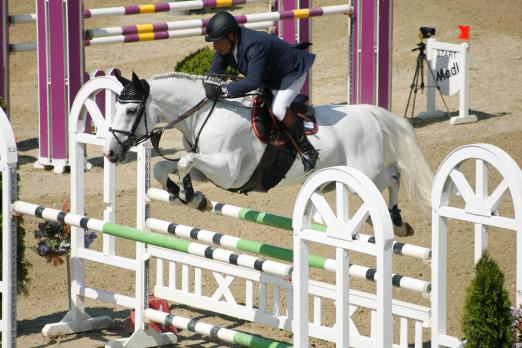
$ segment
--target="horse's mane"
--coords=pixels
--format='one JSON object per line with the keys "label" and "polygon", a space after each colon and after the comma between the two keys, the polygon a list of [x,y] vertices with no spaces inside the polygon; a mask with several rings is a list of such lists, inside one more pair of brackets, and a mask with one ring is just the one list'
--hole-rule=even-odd
{"label": "horse's mane", "polygon": [[152,80],[157,80],[171,78],[182,78],[187,79],[193,81],[197,80],[201,80],[205,77],[202,75],[193,75],[188,73],[180,72],[172,71],[174,72],[170,72],[156,75],[152,76]]}
{"label": "horse's mane", "polygon": [[[187,73],[174,71],[155,75],[150,78],[153,80],[159,80],[173,78],[180,78],[195,82],[199,80],[203,80],[206,76],[202,75],[195,75]],[[230,104],[232,100],[233,101],[238,102],[244,106],[248,107],[252,107],[252,98],[248,96],[242,96],[244,97],[239,97],[235,99],[223,101]],[[219,78],[221,77],[216,77]]]}

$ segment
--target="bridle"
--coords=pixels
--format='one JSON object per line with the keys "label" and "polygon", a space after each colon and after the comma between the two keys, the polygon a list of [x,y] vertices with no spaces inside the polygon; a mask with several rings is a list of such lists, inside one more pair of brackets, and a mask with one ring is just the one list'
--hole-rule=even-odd
{"label": "bridle", "polygon": [[[159,142],[164,131],[173,127],[178,123],[189,117],[206,104],[209,99],[205,97],[193,107],[186,111],[177,118],[166,125],[162,127],[155,128],[150,131],[148,129],[147,118],[145,114],[145,105],[150,93],[150,87],[144,79],[141,87],[145,87],[141,99],[130,98],[122,93],[117,99],[117,102],[121,104],[128,104],[130,103],[139,104],[135,119],[130,131],[115,129],[109,126],[109,132],[111,132],[124,151],[127,152],[130,147],[136,146],[150,139],[153,147],[160,156],[171,161],[177,161],[178,159],[169,158],[163,155],[159,148]],[[199,136],[202,130],[213,111],[217,102],[217,98],[213,100],[212,106],[205,120],[196,137],[194,145],[191,146],[192,152],[196,152]],[[135,133],[138,125],[144,117],[145,129],[145,134],[138,137]],[[122,141],[119,139],[118,134],[127,136],[126,140]]]}
{"label": "bridle", "polygon": [[[148,131],[147,119],[145,115],[145,127],[146,131],[143,136],[137,137],[135,133],[138,126],[145,114],[145,105],[149,95],[150,91],[150,87],[147,82],[142,85],[145,89],[143,95],[141,99],[130,99],[123,96],[123,92],[117,99],[117,102],[121,104],[131,104],[129,103],[139,104],[135,119],[130,131],[115,129],[109,126],[109,130],[113,135],[125,152],[131,147],[136,146],[151,138],[152,132]],[[118,134],[127,136],[126,140],[122,141],[119,139]]]}

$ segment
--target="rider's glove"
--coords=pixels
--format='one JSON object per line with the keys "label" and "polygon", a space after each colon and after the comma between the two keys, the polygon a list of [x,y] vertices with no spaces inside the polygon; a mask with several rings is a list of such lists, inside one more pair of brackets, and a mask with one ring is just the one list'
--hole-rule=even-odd
{"label": "rider's glove", "polygon": [[227,96],[227,91],[226,87],[227,83],[220,80],[215,79],[211,78],[204,78],[203,83],[205,90],[206,97],[213,100],[221,96]]}

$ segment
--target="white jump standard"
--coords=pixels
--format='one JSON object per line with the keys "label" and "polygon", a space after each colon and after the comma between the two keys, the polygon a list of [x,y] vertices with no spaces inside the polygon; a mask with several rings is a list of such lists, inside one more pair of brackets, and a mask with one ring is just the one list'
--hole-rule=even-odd
{"label": "white jump standard", "polygon": [[17,166],[18,162],[17,149],[15,138],[7,116],[0,107],[0,171],[2,182],[1,190],[2,208],[1,212],[2,238],[2,247],[1,262],[2,272],[0,280],[1,310],[0,322],[1,346],[7,348],[16,347],[17,326],[16,321],[16,302],[17,280],[17,246],[16,221],[10,218],[11,214],[11,203],[16,199],[17,193]]}

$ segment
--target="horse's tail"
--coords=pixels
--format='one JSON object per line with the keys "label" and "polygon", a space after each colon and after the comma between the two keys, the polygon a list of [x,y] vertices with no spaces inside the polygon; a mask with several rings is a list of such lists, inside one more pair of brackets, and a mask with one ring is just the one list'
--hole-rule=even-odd
{"label": "horse's tail", "polygon": [[385,162],[389,164],[397,162],[401,173],[401,184],[406,190],[409,200],[413,203],[417,202],[424,209],[431,210],[431,190],[433,182],[433,173],[418,142],[413,128],[407,119],[396,116],[384,109],[376,107],[372,107],[371,112],[380,125],[383,133],[384,140]]}

